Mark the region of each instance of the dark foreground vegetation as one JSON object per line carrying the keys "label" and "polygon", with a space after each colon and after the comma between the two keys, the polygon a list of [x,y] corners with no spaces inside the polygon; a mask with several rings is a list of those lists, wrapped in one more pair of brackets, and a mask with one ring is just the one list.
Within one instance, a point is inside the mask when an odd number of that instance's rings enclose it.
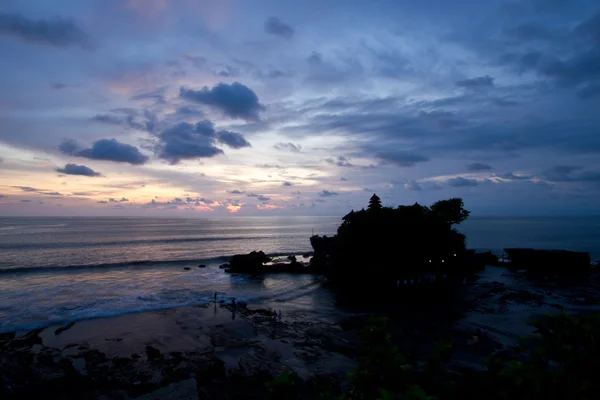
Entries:
{"label": "dark foreground vegetation", "polygon": [[[600,390],[600,381],[596,376],[600,366],[600,346],[597,341],[600,330],[600,315],[573,317],[565,314],[553,315],[530,323],[536,328],[534,335],[522,338],[522,344],[507,354],[491,354],[485,359],[483,371],[450,371],[445,367],[453,350],[453,343],[439,342],[427,362],[418,364],[403,355],[398,346],[393,343],[389,328],[390,320],[384,317],[370,318],[363,332],[364,344],[358,369],[348,373],[350,384],[344,391],[334,387],[321,386],[312,398],[348,400],[379,399],[383,400],[478,399],[502,400],[515,399],[545,400],[560,399],[596,399]],[[306,398],[292,395],[297,386],[307,386],[292,371],[286,371],[267,385],[274,399],[288,392],[287,398]],[[298,395],[305,390],[298,390]]]}

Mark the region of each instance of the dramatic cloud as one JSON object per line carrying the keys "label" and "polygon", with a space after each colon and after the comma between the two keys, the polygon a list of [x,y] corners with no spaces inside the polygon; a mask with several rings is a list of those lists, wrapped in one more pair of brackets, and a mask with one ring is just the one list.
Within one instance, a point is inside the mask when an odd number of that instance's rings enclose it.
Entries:
{"label": "dramatic cloud", "polygon": [[466,88],[471,89],[476,89],[494,87],[494,78],[486,75],[486,76],[479,77],[468,79],[466,79],[455,82],[457,86]]}
{"label": "dramatic cloud", "polygon": [[62,173],[69,175],[78,175],[82,176],[95,177],[102,176],[100,173],[96,172],[92,169],[84,165],[70,164],[66,164],[64,168],[57,168],[56,171]]}
{"label": "dramatic cloud", "polygon": [[424,162],[429,161],[429,158],[419,155],[407,152],[400,152],[381,152],[377,154],[378,158],[387,163],[390,163],[402,167],[411,167],[420,162]]}
{"label": "dramatic cloud", "polygon": [[294,30],[293,28],[276,17],[269,17],[265,22],[265,32],[269,33],[269,34],[281,36],[287,39],[291,39],[294,34]]}
{"label": "dramatic cloud", "polygon": [[457,178],[452,178],[447,181],[448,185],[452,187],[474,187],[479,185],[479,181],[478,181],[474,179],[470,179],[461,177],[455,177]]}
{"label": "dramatic cloud", "polygon": [[237,118],[254,121],[259,119],[259,112],[264,108],[260,103],[257,95],[248,87],[238,82],[231,83],[233,84],[220,83],[212,88],[205,87],[200,90],[194,90],[180,87],[180,97],[186,100],[208,105],[213,107],[221,111],[226,115],[232,118]]}
{"label": "dramatic cloud", "polygon": [[467,165],[467,171],[472,172],[478,172],[490,170],[493,168],[488,164],[482,163],[472,163]]}
{"label": "dramatic cloud", "polygon": [[296,145],[290,142],[286,143],[278,143],[274,145],[274,149],[275,148],[279,150],[284,150],[297,153],[301,151],[301,147],[300,145]]}
{"label": "dramatic cloud", "polygon": [[251,147],[251,144],[246,140],[242,134],[234,132],[226,131],[221,131],[217,133],[217,140],[221,143],[225,144],[230,147],[235,149],[239,149],[245,147]]}
{"label": "dramatic cloud", "polygon": [[[0,0],[0,41],[6,48],[0,66],[0,86],[7,95],[0,100],[0,191],[15,201],[1,200],[0,215],[19,215],[19,199],[32,198],[36,208],[23,206],[22,214],[82,215],[116,215],[115,207],[124,207],[129,215],[200,216],[208,211],[217,217],[234,210],[243,215],[260,215],[277,206],[276,214],[336,215],[346,209],[360,209],[374,190],[389,204],[417,201],[424,204],[459,195],[474,215],[535,213],[556,214],[567,212],[598,214],[600,135],[600,8],[593,0],[500,0],[475,4],[471,1],[437,2],[434,8],[419,2],[381,1],[375,7],[367,1],[292,2],[284,8],[272,1],[230,1],[220,2],[148,0],[105,1],[41,0]],[[97,37],[97,51],[80,51],[91,44]],[[13,187],[48,188],[28,193]],[[145,164],[145,168],[131,168],[115,163]],[[65,193],[59,200],[40,193]],[[94,178],[97,169],[111,178]],[[91,203],[106,200],[106,208]],[[200,193],[216,202],[205,203]],[[319,8],[318,19],[309,11]]]}
{"label": "dramatic cloud", "polygon": [[78,46],[85,49],[90,48],[91,44],[89,37],[74,20],[57,18],[52,20],[32,20],[17,14],[0,13],[0,35],[13,36],[18,37],[28,42],[44,44],[60,47]]}
{"label": "dramatic cloud", "polygon": [[58,147],[63,153],[74,156],[98,160],[102,160],[127,163],[134,165],[139,165],[144,164],[148,161],[148,157],[139,152],[137,147],[119,142],[114,139],[102,139],[95,142],[91,148],[81,149],[77,142],[71,139],[65,141]]}
{"label": "dramatic cloud", "polygon": [[159,143],[156,149],[158,157],[167,160],[172,164],[176,164],[185,159],[208,158],[224,153],[222,150],[214,146],[215,135],[214,126],[210,121],[204,120],[193,125],[189,123],[185,122],[178,124],[167,129],[160,133],[159,138]]}
{"label": "dramatic cloud", "polygon": [[322,190],[324,191],[319,192],[319,196],[323,197],[327,197],[336,196],[338,195],[338,193],[326,190]]}

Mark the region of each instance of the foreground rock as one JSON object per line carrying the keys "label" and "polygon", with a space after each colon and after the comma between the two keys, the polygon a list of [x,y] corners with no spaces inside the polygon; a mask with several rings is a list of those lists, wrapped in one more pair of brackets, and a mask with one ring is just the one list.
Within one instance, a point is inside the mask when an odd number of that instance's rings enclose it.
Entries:
{"label": "foreground rock", "polygon": [[[303,321],[298,321],[286,316],[277,318],[271,309],[251,309],[241,302],[237,304],[217,304],[122,316],[104,320],[81,321],[59,335],[55,334],[56,327],[36,330],[19,337],[13,333],[0,335],[0,399],[7,399],[164,399],[261,399],[269,396],[267,383],[287,369],[294,369],[302,379],[310,380],[317,376],[335,381],[341,379],[356,365],[351,357],[352,345],[343,350],[348,356],[339,353],[340,344],[355,343],[332,323]],[[305,398],[314,398],[314,392]]]}

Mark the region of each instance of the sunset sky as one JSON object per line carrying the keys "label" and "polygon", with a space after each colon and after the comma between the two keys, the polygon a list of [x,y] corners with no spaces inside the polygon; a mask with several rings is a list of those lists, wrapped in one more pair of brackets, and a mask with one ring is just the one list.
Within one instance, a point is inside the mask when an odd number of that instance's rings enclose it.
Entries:
{"label": "sunset sky", "polygon": [[441,198],[464,197],[466,208],[478,214],[551,214],[600,213],[600,6],[597,0],[528,0],[524,1],[440,0],[1,0],[0,13],[0,215],[45,215],[218,216],[233,213],[240,215],[339,215],[364,206],[375,191],[386,205],[429,203]]}

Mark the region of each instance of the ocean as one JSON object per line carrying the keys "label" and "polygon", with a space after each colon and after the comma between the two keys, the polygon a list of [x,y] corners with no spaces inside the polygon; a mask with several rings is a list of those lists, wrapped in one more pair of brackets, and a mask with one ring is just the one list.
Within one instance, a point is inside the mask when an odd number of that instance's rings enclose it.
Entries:
{"label": "ocean", "polygon": [[[305,275],[279,275],[256,277],[225,273],[217,267],[232,255],[258,250],[282,259],[291,254],[301,255],[311,250],[309,238],[312,234],[333,235],[341,221],[339,217],[236,217],[212,219],[35,217],[29,218],[0,218],[0,332],[29,329],[84,319],[111,316],[134,312],[192,305],[209,302],[216,290],[220,299],[236,299],[256,303],[280,304],[287,307],[333,312],[335,307],[331,299],[323,299],[323,278]],[[468,247],[500,253],[504,247],[554,248],[590,252],[594,260],[600,259],[600,217],[473,217],[459,226],[459,230],[467,235]],[[196,267],[201,263],[209,266],[202,269]]]}

